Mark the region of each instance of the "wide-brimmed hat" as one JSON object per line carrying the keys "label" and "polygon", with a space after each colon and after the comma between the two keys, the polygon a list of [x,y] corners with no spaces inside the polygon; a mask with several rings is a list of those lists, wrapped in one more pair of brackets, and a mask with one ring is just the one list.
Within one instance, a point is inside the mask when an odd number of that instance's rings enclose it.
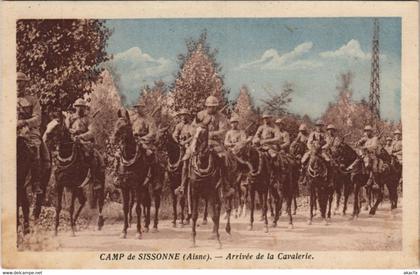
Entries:
{"label": "wide-brimmed hat", "polygon": [[317,120],[315,124],[315,126],[324,126],[324,122],[321,120]]}
{"label": "wide-brimmed hat", "polygon": [[373,130],[372,126],[368,125],[367,124],[364,128],[364,131],[372,131]]}
{"label": "wide-brimmed hat", "polygon": [[267,118],[271,118],[273,116],[268,112],[264,112],[262,116],[263,119]]}
{"label": "wide-brimmed hat", "polygon": [[29,77],[25,76],[27,75],[22,72],[17,72],[17,81],[28,81],[30,80]]}
{"label": "wide-brimmed hat", "polygon": [[74,102],[73,106],[76,107],[88,107],[88,106],[85,100],[84,100],[80,98],[79,98]]}
{"label": "wide-brimmed hat", "polygon": [[333,124],[329,124],[327,127],[327,130],[336,130],[336,128]]}
{"label": "wide-brimmed hat", "polygon": [[396,130],[392,133],[397,134],[401,135],[401,131],[397,129],[398,130]]}
{"label": "wide-brimmed hat", "polygon": [[208,106],[213,107],[219,106],[219,100],[214,96],[210,96],[208,97],[207,97],[205,102],[205,106],[210,107]]}
{"label": "wide-brimmed hat", "polygon": [[181,108],[177,114],[175,115],[179,116],[184,115],[189,115],[190,114],[188,110],[185,108]]}
{"label": "wide-brimmed hat", "polygon": [[275,120],[275,124],[284,124],[284,118],[279,118]]}
{"label": "wide-brimmed hat", "polygon": [[299,127],[299,131],[306,131],[307,129],[307,128],[306,124],[301,124]]}
{"label": "wide-brimmed hat", "polygon": [[387,137],[386,140],[388,141],[392,141],[392,138],[391,137]]}

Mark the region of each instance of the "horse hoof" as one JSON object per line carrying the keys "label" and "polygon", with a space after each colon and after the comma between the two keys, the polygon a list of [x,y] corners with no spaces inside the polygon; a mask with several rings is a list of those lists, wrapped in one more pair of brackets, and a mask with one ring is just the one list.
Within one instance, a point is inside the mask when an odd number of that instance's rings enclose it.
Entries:
{"label": "horse hoof", "polygon": [[140,233],[136,233],[136,234],[135,238],[138,239],[142,239],[142,234]]}
{"label": "horse hoof", "polygon": [[294,229],[294,225],[293,224],[289,224],[288,229]]}
{"label": "horse hoof", "polygon": [[296,215],[296,211],[294,211],[292,215]]}
{"label": "horse hoof", "polygon": [[[177,227],[176,222],[172,222],[172,227],[175,228]],[[182,223],[179,224],[182,225]]]}
{"label": "horse hoof", "polygon": [[121,240],[122,239],[126,239],[127,235],[127,233],[126,232],[122,232],[120,235]]}
{"label": "horse hoof", "polygon": [[370,210],[369,209],[368,206],[365,206],[364,209],[366,211]]}
{"label": "horse hoof", "polygon": [[70,234],[71,237],[76,237],[76,235],[74,231],[73,230]]}
{"label": "horse hoof", "polygon": [[98,221],[98,231],[102,231],[101,230],[104,225],[104,220],[103,216],[99,216]]}
{"label": "horse hoof", "polygon": [[269,232],[268,227],[269,226],[265,226],[264,229],[264,233],[268,233]]}
{"label": "horse hoof", "polygon": [[328,219],[324,219],[323,224],[326,226],[330,225],[328,224],[330,223],[326,220]]}
{"label": "horse hoof", "polygon": [[252,231],[253,229],[253,225],[248,225],[248,231]]}
{"label": "horse hoof", "polygon": [[159,232],[158,228],[154,227],[153,227],[151,232],[154,233],[158,233]]}
{"label": "horse hoof", "polygon": [[207,220],[203,220],[202,223],[202,225],[207,225]]}
{"label": "horse hoof", "polygon": [[56,238],[58,235],[58,230],[55,230],[54,235]]}
{"label": "horse hoof", "polygon": [[143,230],[143,232],[148,233],[149,232],[149,228],[147,227],[146,226]]}
{"label": "horse hoof", "polygon": [[307,223],[308,225],[312,225],[312,221],[310,220],[308,220]]}
{"label": "horse hoof", "polygon": [[272,228],[276,228],[277,227],[277,223],[275,222],[272,223]]}
{"label": "horse hoof", "polygon": [[219,239],[218,245],[218,249],[222,249],[222,244]]}
{"label": "horse hoof", "polygon": [[212,233],[209,238],[209,240],[216,240],[217,239],[217,235],[214,233]]}

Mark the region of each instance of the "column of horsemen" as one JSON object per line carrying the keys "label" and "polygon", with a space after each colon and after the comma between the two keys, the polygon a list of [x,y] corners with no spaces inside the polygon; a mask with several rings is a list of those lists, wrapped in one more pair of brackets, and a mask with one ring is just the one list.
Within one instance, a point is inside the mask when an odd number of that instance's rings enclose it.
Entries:
{"label": "column of horsemen", "polygon": [[[171,135],[183,150],[182,182],[177,191],[181,194],[185,192],[188,182],[187,163],[194,152],[196,139],[194,138],[198,128],[206,128],[209,136],[208,145],[220,158],[225,159],[227,155],[235,157],[237,153],[235,149],[237,145],[249,142],[263,152],[269,161],[271,171],[283,169],[282,164],[277,156],[289,154],[289,148],[297,143],[306,143],[307,150],[301,157],[301,177],[305,175],[305,170],[312,156],[317,155],[323,159],[328,167],[333,165],[330,149],[333,145],[343,139],[334,125],[328,124],[324,130],[325,124],[320,120],[316,121],[314,130],[309,133],[308,127],[304,124],[300,125],[298,134],[293,141],[285,127],[285,120],[281,118],[275,119],[268,113],[262,114],[262,123],[252,137],[247,137],[245,130],[239,127],[239,116],[233,113],[228,121],[219,110],[219,101],[215,96],[210,96],[206,99],[204,108],[193,119],[187,109],[182,109],[177,113],[178,121]],[[38,100],[34,97],[26,94],[26,85],[30,79],[24,74],[19,72],[17,76],[18,96],[18,114],[17,127],[20,135],[24,137],[27,144],[31,151],[31,170],[33,191],[38,194],[43,192],[39,187],[39,173],[41,147],[44,146],[40,132],[41,109]],[[104,163],[100,154],[94,145],[94,131],[89,113],[89,105],[82,99],[77,99],[73,104],[75,112],[66,118],[65,125],[71,133],[73,140],[80,142],[88,160],[92,176],[96,175],[95,170],[104,169]],[[135,115],[131,118],[133,134],[137,137],[151,162],[156,161],[154,144],[157,130],[156,125],[145,112],[145,105],[139,104],[134,106],[136,110]],[[367,160],[366,168],[369,174],[367,185],[376,185],[376,168],[378,161],[377,152],[380,145],[379,139],[370,125],[365,125],[364,134],[356,144],[361,159]],[[402,160],[402,142],[400,130],[395,130],[392,138],[387,136],[384,148],[390,155],[395,156],[401,164]],[[225,181],[224,187],[227,191],[226,196],[231,196],[235,188]],[[226,177],[227,169],[226,165],[222,165],[222,178]],[[345,168],[350,170],[356,162]],[[243,161],[238,155],[238,160]],[[151,170],[152,174],[157,172]],[[304,177],[299,180],[304,181]]]}

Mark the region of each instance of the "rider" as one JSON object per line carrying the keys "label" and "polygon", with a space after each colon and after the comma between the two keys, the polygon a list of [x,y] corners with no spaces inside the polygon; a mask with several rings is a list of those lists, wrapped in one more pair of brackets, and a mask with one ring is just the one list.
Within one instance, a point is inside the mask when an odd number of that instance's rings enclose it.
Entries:
{"label": "rider", "polygon": [[384,148],[388,153],[388,154],[392,155],[393,145],[393,139],[391,137],[387,137],[386,139],[386,143],[384,147]]}
{"label": "rider", "polygon": [[[150,173],[145,182],[150,182],[154,183],[154,180],[157,172],[155,168],[157,161],[155,153],[156,151],[153,143],[156,136],[156,125],[153,120],[153,119],[146,116],[145,110],[146,104],[141,102],[133,106],[136,110],[135,115],[132,120],[132,126],[133,134],[137,141],[142,146],[146,153],[146,157],[148,158],[149,168]],[[159,186],[155,186],[156,189]]]}
{"label": "rider", "polygon": [[[214,96],[208,96],[205,101],[205,109],[197,113],[196,117],[192,124],[194,131],[200,127],[206,127],[209,133],[209,146],[217,153],[219,157],[223,159],[221,167],[222,171],[221,170],[222,181],[225,187],[229,190],[226,194],[226,196],[230,196],[234,191],[232,187],[228,186],[230,183],[226,181],[226,155],[224,151],[224,147],[222,146],[223,136],[227,130],[226,119],[218,110],[219,104],[219,100]],[[183,158],[184,162],[182,172],[182,183],[180,187],[180,192],[183,193],[187,185],[188,169],[188,161],[192,153],[193,147],[192,149],[193,143],[188,148]]]}
{"label": "rider", "polygon": [[[377,185],[376,178],[377,178],[378,166],[377,152],[378,146],[378,139],[373,133],[373,128],[369,125],[364,126],[364,136],[355,144],[361,147],[361,155],[362,159],[367,160],[368,164],[366,168],[369,172],[369,179],[366,186],[371,186],[373,183]],[[351,170],[356,161],[347,169]]]}
{"label": "rider", "polygon": [[279,139],[278,143],[280,151],[284,153],[287,153],[290,145],[290,136],[284,126],[284,119],[277,119],[275,122],[276,127],[279,133]]}
{"label": "rider", "polygon": [[74,113],[67,117],[65,123],[67,127],[72,135],[74,140],[79,140],[89,162],[91,174],[94,184],[94,189],[100,189],[101,185],[96,177],[98,169],[103,170],[104,168],[104,162],[102,157],[100,153],[94,146],[94,131],[93,126],[90,119],[88,115],[88,105],[83,99],[78,98],[73,105],[76,111]]}
{"label": "rider", "polygon": [[231,151],[235,146],[237,144],[245,141],[246,139],[246,135],[244,130],[239,129],[239,117],[236,115],[232,115],[231,119],[230,120],[231,129],[227,132],[225,137],[224,144],[227,149]]}
{"label": "rider", "polygon": [[307,129],[306,124],[301,124],[299,127],[299,132],[297,136],[291,144],[291,146],[294,146],[297,142],[301,142],[302,143],[307,144],[309,134],[308,133]]}
{"label": "rider", "polygon": [[17,129],[20,133],[19,135],[23,136],[26,143],[31,153],[32,160],[31,165],[31,176],[33,193],[40,194],[44,191],[40,188],[41,158],[40,154],[42,143],[39,127],[41,122],[41,108],[39,102],[36,97],[26,94],[27,84],[29,79],[23,72],[17,72],[17,116],[18,114],[17,123]]}
{"label": "rider", "polygon": [[392,154],[397,158],[401,165],[402,163],[402,138],[401,131],[397,129],[397,130],[394,131],[394,139],[392,142]]}
{"label": "rider", "polygon": [[189,123],[189,113],[187,109],[183,108],[176,115],[180,118],[180,122],[176,125],[173,133],[172,136],[175,141],[184,148],[187,148],[192,139],[192,131],[191,127]]}
{"label": "rider", "polygon": [[276,167],[276,161],[278,150],[278,144],[280,140],[280,133],[277,127],[273,125],[271,120],[272,116],[267,112],[265,112],[262,117],[263,119],[263,125],[260,125],[257,131],[252,140],[253,145],[261,145],[261,148],[268,153],[270,164],[270,175],[273,176],[273,172],[278,170]]}
{"label": "rider", "polygon": [[330,158],[329,157],[322,149],[322,148],[326,143],[326,136],[323,130],[324,123],[320,120],[318,120],[315,125],[315,131],[311,132],[311,133],[308,138],[307,145],[308,149],[309,149],[304,155],[302,158],[301,163],[302,163],[302,167],[306,166],[308,160],[310,156],[315,154],[317,153],[321,153],[321,157],[328,163],[330,162]]}
{"label": "rider", "polygon": [[327,127],[327,135],[325,136],[325,140],[326,142],[324,146],[322,146],[322,149],[326,156],[327,154],[329,160],[330,159],[330,149],[335,143],[339,141],[339,137],[337,135],[337,131],[336,127],[332,124],[329,124]]}

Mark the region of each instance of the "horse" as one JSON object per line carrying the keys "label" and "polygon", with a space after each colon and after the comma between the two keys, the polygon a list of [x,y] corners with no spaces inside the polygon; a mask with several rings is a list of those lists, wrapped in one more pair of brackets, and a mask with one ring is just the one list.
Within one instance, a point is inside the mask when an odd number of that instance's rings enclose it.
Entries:
{"label": "horse", "polygon": [[[192,148],[192,154],[190,157],[188,165],[188,175],[189,181],[187,193],[187,198],[192,211],[192,242],[193,246],[196,246],[196,227],[197,223],[200,198],[208,199],[211,205],[212,211],[213,228],[212,232],[213,236],[217,241],[220,248],[222,244],[220,240],[219,230],[219,226],[221,206],[222,177],[221,173],[222,169],[223,161],[214,150],[210,149],[209,142],[209,133],[207,128],[198,127],[192,141],[191,150]],[[226,232],[231,227],[227,223],[226,228]]]}
{"label": "horse", "polygon": [[[59,118],[54,119],[47,125],[47,129],[44,134],[44,138],[49,147],[56,148],[56,164],[55,175],[57,198],[55,221],[55,235],[58,235],[58,230],[60,218],[60,213],[62,209],[62,199],[65,188],[71,192],[71,202],[69,210],[71,231],[75,237],[76,225],[77,220],[87,201],[87,197],[83,188],[90,183],[91,192],[90,201],[91,209],[99,205],[98,230],[101,230],[104,224],[104,219],[102,215],[102,211],[105,197],[104,195],[105,175],[103,170],[99,169],[94,176],[99,186],[98,190],[93,188],[94,184],[91,180],[92,176],[88,161],[89,161],[82,143],[80,140],[74,138],[65,124],[62,114]],[[79,206],[74,217],[75,203],[77,198]],[[89,156],[96,158],[98,156]]]}
{"label": "horse", "polygon": [[[284,200],[286,200],[286,211],[289,217],[289,228],[292,229],[293,227],[293,221],[291,207],[292,209],[292,201],[296,199],[297,189],[298,191],[299,163],[293,157],[286,153],[281,150],[277,155],[277,166],[281,170],[274,173],[277,177],[272,178],[272,183],[270,184],[276,207],[275,216],[273,222],[273,227],[276,227],[279,219],[282,206]],[[296,210],[296,201],[295,202],[295,212]]]}
{"label": "horse", "polygon": [[119,110],[117,113],[118,118],[114,126],[113,143],[118,146],[120,154],[118,157],[118,162],[116,172],[118,182],[118,186],[122,191],[124,222],[123,229],[120,238],[127,238],[127,230],[129,226],[129,213],[134,200],[136,200],[137,228],[136,239],[142,239],[141,219],[142,207],[146,197],[150,194],[148,188],[145,184],[146,178],[148,177],[150,168],[150,158],[146,154],[146,150],[136,140],[133,133],[131,121],[127,110]]}
{"label": "horse", "polygon": [[383,195],[384,186],[386,185],[388,190],[391,204],[391,210],[397,208],[398,195],[397,191],[400,177],[399,162],[382,147],[377,148],[378,167],[378,171],[376,181],[379,186],[376,201],[369,211],[369,215],[375,215],[377,208],[383,199]]}
{"label": "horse", "polygon": [[310,210],[308,224],[311,225],[314,216],[313,211],[317,199],[320,208],[321,216],[323,220],[325,225],[328,225],[328,222],[326,218],[326,214],[328,197],[329,190],[328,173],[328,165],[322,157],[321,157],[319,152],[314,152],[316,153],[311,154],[306,170],[306,179],[309,185],[310,193]]}
{"label": "horse", "polygon": [[268,234],[268,220],[267,215],[269,186],[271,177],[268,155],[259,148],[250,145],[250,140],[248,140],[239,144],[238,145],[238,155],[247,162],[250,170],[248,178],[249,182],[250,206],[250,222],[248,228],[251,232],[253,229],[254,218],[255,198],[255,194],[258,193],[260,203],[262,207],[262,212],[264,223],[264,232]]}
{"label": "horse", "polygon": [[[334,144],[331,148],[331,155],[333,160],[336,164],[336,182],[340,180],[343,182],[344,194],[344,200],[343,204],[342,215],[346,215],[348,199],[351,193],[353,193],[354,197],[352,218],[357,218],[360,213],[359,193],[368,180],[368,175],[366,171],[365,164],[353,148],[342,140]],[[339,207],[340,197],[338,195],[336,205],[336,211]],[[336,192],[341,195],[341,193]]]}

